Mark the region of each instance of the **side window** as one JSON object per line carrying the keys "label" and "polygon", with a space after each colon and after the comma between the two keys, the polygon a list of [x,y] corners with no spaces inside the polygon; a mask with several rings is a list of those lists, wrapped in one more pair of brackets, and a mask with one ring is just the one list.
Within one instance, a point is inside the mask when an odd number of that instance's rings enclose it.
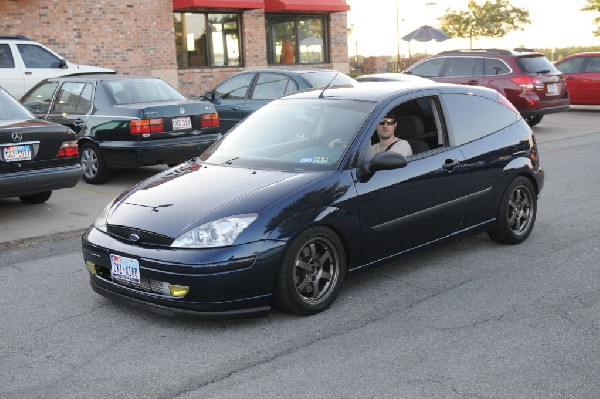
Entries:
{"label": "side window", "polygon": [[560,63],[556,65],[557,69],[563,73],[579,73],[585,60],[585,57],[577,57],[565,61]]}
{"label": "side window", "polygon": [[36,114],[47,113],[49,109],[52,99],[54,93],[59,83],[53,82],[49,82],[39,86],[23,98],[22,104],[32,112]]}
{"label": "side window", "polygon": [[255,74],[248,73],[236,76],[224,82],[214,90],[215,97],[223,99],[245,99],[251,82]]}
{"label": "side window", "polygon": [[600,57],[589,57],[585,68],[584,72],[600,72]]}
{"label": "side window", "polygon": [[267,73],[261,73],[254,88],[252,98],[255,99],[261,99],[271,100],[283,96],[283,95],[297,90],[298,88],[295,82],[289,77],[283,74]]}
{"label": "side window", "polygon": [[444,59],[438,58],[440,59],[431,59],[420,63],[414,66],[413,68],[409,69],[410,74],[416,75],[424,77],[438,77],[441,75],[441,71],[444,63]]}
{"label": "side window", "polygon": [[53,112],[60,113],[69,113],[73,114],[80,113],[84,113],[90,108],[92,88],[90,83],[72,82],[65,82],[62,86],[58,94],[56,103],[53,108]]}
{"label": "side window", "polygon": [[478,58],[466,57],[457,57],[455,58],[450,58],[448,62],[444,76],[451,77],[474,76],[483,74],[482,70],[478,73],[476,73],[476,67]]}
{"label": "side window", "polygon": [[40,46],[31,44],[17,44],[17,47],[20,53],[24,63],[27,68],[59,68],[60,66],[61,59]]}
{"label": "side window", "polygon": [[15,68],[15,64],[13,56],[10,48],[8,44],[0,44],[0,68]]}
{"label": "side window", "polygon": [[492,75],[492,76],[510,73],[509,67],[501,60],[497,59],[484,59],[484,63],[485,67],[484,74],[487,75]]}
{"label": "side window", "polygon": [[516,122],[520,118],[519,114],[497,102],[483,97],[467,94],[442,94],[448,112],[448,116],[453,132],[455,145],[461,145],[495,132],[504,128]]}

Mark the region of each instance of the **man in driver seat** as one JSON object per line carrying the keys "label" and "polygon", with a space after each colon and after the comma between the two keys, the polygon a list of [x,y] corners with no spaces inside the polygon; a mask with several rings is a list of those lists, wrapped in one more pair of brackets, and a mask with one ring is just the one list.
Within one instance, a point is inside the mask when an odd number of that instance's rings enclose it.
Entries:
{"label": "man in driver seat", "polygon": [[379,138],[379,142],[372,145],[371,147],[373,155],[385,151],[393,151],[402,154],[407,157],[412,155],[412,150],[410,145],[407,141],[400,139],[395,136],[395,132],[397,125],[397,123],[393,116],[387,114],[378,125],[376,130]]}

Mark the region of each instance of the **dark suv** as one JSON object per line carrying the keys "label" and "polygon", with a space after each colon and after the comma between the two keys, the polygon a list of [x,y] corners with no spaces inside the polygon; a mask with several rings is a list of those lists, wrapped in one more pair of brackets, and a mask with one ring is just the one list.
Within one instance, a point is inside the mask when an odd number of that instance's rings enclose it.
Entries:
{"label": "dark suv", "polygon": [[517,49],[513,51],[497,49],[488,49],[484,50],[465,50],[446,51],[419,61],[403,72],[424,77],[440,82],[470,85],[478,85],[494,89],[503,95],[513,104],[530,126],[536,126],[545,114],[566,111],[569,107],[570,100],[565,81],[561,73],[543,54],[527,49]]}

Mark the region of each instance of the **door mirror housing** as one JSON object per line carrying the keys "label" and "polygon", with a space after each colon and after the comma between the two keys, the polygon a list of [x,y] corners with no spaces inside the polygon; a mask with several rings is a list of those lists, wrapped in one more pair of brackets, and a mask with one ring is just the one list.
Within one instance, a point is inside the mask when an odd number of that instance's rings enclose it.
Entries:
{"label": "door mirror housing", "polygon": [[357,170],[357,177],[360,182],[368,181],[374,174],[376,172],[380,170],[391,170],[405,167],[408,163],[407,158],[402,154],[392,151],[387,151],[381,152],[373,156],[371,154],[370,148],[366,147],[359,158]]}

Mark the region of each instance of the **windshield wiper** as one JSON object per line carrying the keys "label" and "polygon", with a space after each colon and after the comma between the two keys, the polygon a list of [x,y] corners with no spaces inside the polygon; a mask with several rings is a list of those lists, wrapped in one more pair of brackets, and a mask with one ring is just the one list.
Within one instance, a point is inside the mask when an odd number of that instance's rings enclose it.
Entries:
{"label": "windshield wiper", "polygon": [[550,73],[550,70],[540,70],[542,71],[538,71],[535,73],[540,74],[545,74]]}
{"label": "windshield wiper", "polygon": [[221,164],[226,164],[231,165],[233,161],[237,160],[239,157],[240,156],[236,157],[235,157],[224,162]]}

